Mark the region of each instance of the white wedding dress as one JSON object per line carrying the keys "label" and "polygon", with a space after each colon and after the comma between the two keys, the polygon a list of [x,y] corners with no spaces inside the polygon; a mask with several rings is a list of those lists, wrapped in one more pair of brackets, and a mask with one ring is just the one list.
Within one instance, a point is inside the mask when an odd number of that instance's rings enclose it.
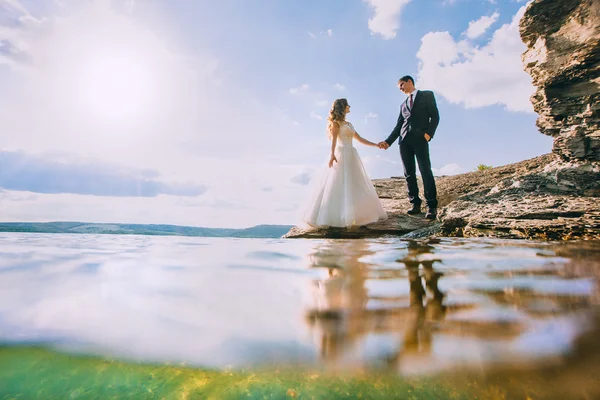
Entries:
{"label": "white wedding dress", "polygon": [[302,217],[303,222],[312,227],[320,228],[329,227],[351,227],[365,225],[387,219],[387,215],[371,181],[367,175],[357,150],[353,146],[353,141],[355,130],[349,122],[344,122],[340,126],[335,153],[337,161],[332,168],[327,168],[321,179],[316,180],[313,189],[313,193]]}

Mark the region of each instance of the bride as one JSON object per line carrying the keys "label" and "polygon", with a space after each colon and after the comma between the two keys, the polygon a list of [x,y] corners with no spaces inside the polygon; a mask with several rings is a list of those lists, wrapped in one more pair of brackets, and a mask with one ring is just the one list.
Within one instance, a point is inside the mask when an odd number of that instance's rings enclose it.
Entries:
{"label": "bride", "polygon": [[377,147],[376,144],[361,137],[350,122],[346,121],[346,115],[351,111],[347,99],[336,99],[332,106],[328,120],[328,131],[331,142],[331,155],[329,161],[329,167],[325,172],[322,180],[317,181],[313,195],[301,220],[315,228],[334,227],[353,227],[365,225],[387,219],[387,215],[371,181],[368,177],[357,151],[353,146],[353,138],[365,145]]}

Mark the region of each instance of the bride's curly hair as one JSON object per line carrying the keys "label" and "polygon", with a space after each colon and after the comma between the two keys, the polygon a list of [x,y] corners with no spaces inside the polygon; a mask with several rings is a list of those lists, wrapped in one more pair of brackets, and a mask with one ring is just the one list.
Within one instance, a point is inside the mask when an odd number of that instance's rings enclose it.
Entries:
{"label": "bride's curly hair", "polygon": [[339,98],[341,99],[336,99],[333,103],[329,113],[328,121],[328,135],[331,140],[332,136],[332,132],[334,127],[335,126],[339,127],[341,122],[345,122],[345,110],[348,105],[348,101],[344,98]]}

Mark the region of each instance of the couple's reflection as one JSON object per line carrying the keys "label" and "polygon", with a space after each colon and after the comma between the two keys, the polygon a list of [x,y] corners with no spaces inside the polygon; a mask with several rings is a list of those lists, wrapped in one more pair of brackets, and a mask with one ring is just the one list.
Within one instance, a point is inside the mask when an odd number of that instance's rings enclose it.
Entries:
{"label": "couple's reflection", "polygon": [[433,254],[433,247],[422,243],[412,241],[408,243],[406,257],[397,261],[405,266],[408,275],[409,289],[409,312],[404,329],[403,346],[399,346],[397,351],[388,360],[396,363],[402,355],[419,353],[426,354],[431,353],[432,335],[435,324],[443,319],[447,308],[443,305],[444,295],[438,287],[438,282],[442,274],[434,269],[433,264],[441,260],[424,258],[422,254]]}
{"label": "couple's reflection", "polygon": [[[309,324],[319,333],[322,360],[333,362],[352,359],[357,356],[361,342],[370,334],[383,334],[396,336],[395,352],[376,361],[386,360],[391,363],[406,353],[414,352],[426,353],[430,351],[432,326],[445,316],[444,295],[437,286],[442,274],[434,269],[434,263],[439,261],[430,257],[434,247],[412,240],[402,250],[406,254],[384,273],[380,266],[369,264],[368,257],[376,254],[367,240],[328,241],[317,247],[311,256],[312,267],[326,269],[326,277],[315,281],[315,307],[307,313]],[[369,293],[369,283],[382,283],[398,283],[397,293]],[[400,279],[407,279],[409,288],[407,294],[405,285]]]}
{"label": "couple's reflection", "polygon": [[320,336],[321,358],[325,360],[336,360],[342,357],[345,350],[352,346],[364,333],[362,315],[368,300],[365,283],[368,278],[368,265],[361,260],[362,257],[372,254],[367,245],[358,241],[331,241],[316,247],[314,252],[310,255],[312,267],[327,269],[327,274],[325,278],[314,281],[315,299],[315,308],[308,312],[308,322],[315,328]]}

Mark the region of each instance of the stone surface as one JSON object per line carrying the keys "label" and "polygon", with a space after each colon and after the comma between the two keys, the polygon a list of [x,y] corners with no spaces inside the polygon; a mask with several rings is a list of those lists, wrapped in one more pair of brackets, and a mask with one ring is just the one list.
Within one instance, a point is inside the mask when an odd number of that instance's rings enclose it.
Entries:
{"label": "stone surface", "polygon": [[551,155],[547,155],[523,162],[482,172],[486,177],[486,182],[481,184],[478,189],[460,196],[442,209],[439,217],[442,222],[440,235],[471,237],[481,236],[552,240],[577,239],[600,239],[600,163],[568,163]]}
{"label": "stone surface", "polygon": [[534,0],[529,6],[520,22],[520,35],[528,49],[523,55],[524,68],[532,77],[537,90],[531,99],[535,110],[539,115],[537,125],[542,133],[554,137],[553,151],[565,160],[578,159],[600,160],[600,0]]}
{"label": "stone surface", "polygon": [[388,235],[400,235],[409,233],[431,225],[431,221],[425,219],[421,217],[413,217],[401,212],[397,207],[403,202],[392,199],[381,199],[388,214],[388,220],[370,225],[347,229],[345,228],[333,228],[317,230],[305,229],[298,227],[293,228],[287,234],[282,237],[286,238],[354,238],[377,237]]}

